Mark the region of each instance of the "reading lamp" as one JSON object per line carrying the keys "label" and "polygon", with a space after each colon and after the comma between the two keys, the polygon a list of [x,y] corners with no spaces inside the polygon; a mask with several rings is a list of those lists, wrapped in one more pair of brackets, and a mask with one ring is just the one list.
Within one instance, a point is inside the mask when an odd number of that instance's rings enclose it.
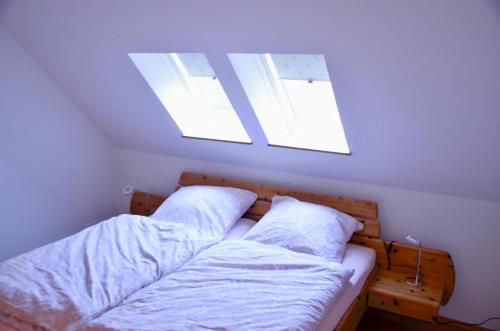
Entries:
{"label": "reading lamp", "polygon": [[412,236],[409,233],[405,238],[411,243],[419,247],[418,253],[417,264],[415,280],[407,280],[407,284],[417,287],[421,286],[421,280],[419,275],[420,273],[420,263],[421,257],[422,245],[421,241],[416,239]]}

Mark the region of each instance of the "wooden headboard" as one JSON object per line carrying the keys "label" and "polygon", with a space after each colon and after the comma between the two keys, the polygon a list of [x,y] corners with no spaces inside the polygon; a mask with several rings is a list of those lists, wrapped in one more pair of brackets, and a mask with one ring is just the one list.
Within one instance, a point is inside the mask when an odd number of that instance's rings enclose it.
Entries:
{"label": "wooden headboard", "polygon": [[[183,172],[180,177],[177,189],[184,186],[203,185],[235,187],[244,189],[255,192],[258,196],[256,202],[252,205],[244,216],[257,221],[271,208],[271,200],[274,195],[285,195],[294,197],[302,201],[310,202],[331,207],[350,215],[356,218],[364,224],[364,229],[353,235],[351,242],[362,245],[371,247],[375,249],[377,254],[377,262],[382,265],[387,266],[387,256],[384,244],[380,237],[380,225],[378,221],[378,210],[377,203],[368,201],[327,194],[319,194],[295,190],[290,188],[280,187],[257,183],[233,180],[215,176]],[[137,191],[133,195],[131,200],[130,209],[131,214],[149,216],[161,205],[166,198],[161,196]]]}

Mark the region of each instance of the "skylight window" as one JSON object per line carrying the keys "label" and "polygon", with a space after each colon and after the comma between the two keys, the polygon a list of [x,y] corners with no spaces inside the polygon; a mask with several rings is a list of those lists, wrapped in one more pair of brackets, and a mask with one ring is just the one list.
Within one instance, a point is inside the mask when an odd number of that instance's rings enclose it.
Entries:
{"label": "skylight window", "polygon": [[181,131],[184,137],[190,137],[248,143],[252,142],[231,104],[205,55],[198,53],[130,53],[129,56],[135,65],[171,116]]}
{"label": "skylight window", "polygon": [[350,153],[325,61],[323,55],[267,54],[229,54],[230,60],[248,97],[268,140],[270,145],[290,147],[346,154]]}

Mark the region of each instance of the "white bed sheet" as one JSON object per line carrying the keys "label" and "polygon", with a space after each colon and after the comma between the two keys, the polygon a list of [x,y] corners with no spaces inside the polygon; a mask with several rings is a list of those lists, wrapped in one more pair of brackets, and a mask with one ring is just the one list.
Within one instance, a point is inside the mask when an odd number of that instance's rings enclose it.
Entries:
{"label": "white bed sheet", "polygon": [[224,240],[233,239],[241,239],[244,234],[254,226],[257,222],[253,220],[246,218],[240,218],[234,225],[227,234]]}
{"label": "white bed sheet", "polygon": [[[334,330],[340,320],[351,304],[361,291],[366,281],[376,262],[376,255],[373,249],[349,243],[346,247],[344,258],[342,262],[343,266],[349,269],[354,269],[354,273],[340,296],[328,309],[328,313],[325,315],[316,331],[329,331]],[[252,220],[243,218],[236,223],[227,235],[225,239],[240,239],[256,222]]]}
{"label": "white bed sheet", "polygon": [[353,301],[358,296],[375,264],[376,259],[376,255],[374,250],[370,248],[352,244],[347,244],[345,255],[342,264],[345,268],[354,269],[354,273],[343,290],[340,296],[329,308],[328,312],[322,320],[316,331],[330,331],[335,329],[338,323]]}

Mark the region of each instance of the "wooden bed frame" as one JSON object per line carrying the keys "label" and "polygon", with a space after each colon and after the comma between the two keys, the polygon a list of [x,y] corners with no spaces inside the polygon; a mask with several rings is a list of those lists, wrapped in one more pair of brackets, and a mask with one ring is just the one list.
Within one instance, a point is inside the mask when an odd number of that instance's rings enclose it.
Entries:
{"label": "wooden bed frame", "polygon": [[[373,248],[376,252],[376,266],[368,278],[361,292],[348,309],[339,322],[335,330],[340,331],[350,331],[355,329],[367,307],[367,287],[379,267],[387,267],[388,261],[384,243],[380,238],[380,225],[377,219],[378,215],[378,208],[377,203],[368,201],[327,194],[319,194],[263,184],[227,179],[220,177],[184,172],[180,176],[177,189],[184,186],[203,185],[234,187],[240,188],[255,192],[258,196],[256,201],[243,216],[257,221],[271,208],[271,200],[274,195],[285,195],[294,197],[300,200],[332,207],[356,218],[364,224],[364,229],[354,234],[351,239],[352,243]],[[166,198],[162,196],[136,191],[132,197],[130,207],[131,214],[149,216],[157,209]]]}

